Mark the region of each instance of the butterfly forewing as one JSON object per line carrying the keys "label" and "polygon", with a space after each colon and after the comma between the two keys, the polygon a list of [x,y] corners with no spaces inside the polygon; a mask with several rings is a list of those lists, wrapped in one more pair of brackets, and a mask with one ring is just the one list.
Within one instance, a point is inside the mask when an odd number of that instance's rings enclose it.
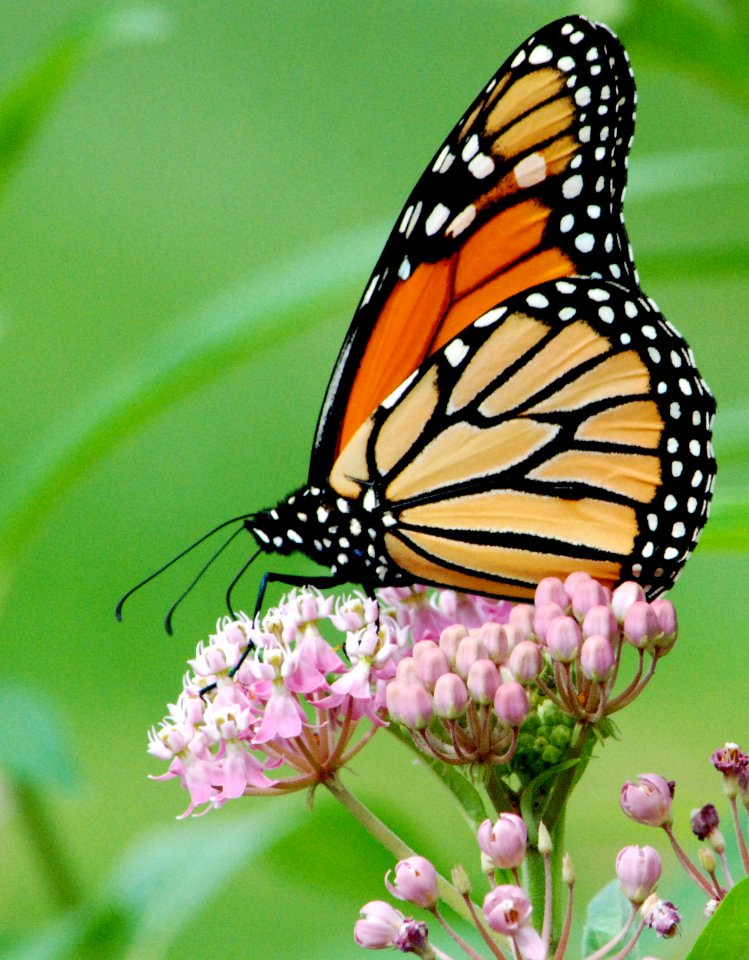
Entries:
{"label": "butterfly forewing", "polygon": [[607,28],[576,16],[546,26],[521,46],[496,73],[439,150],[410,195],[372,275],[342,349],[322,409],[310,467],[310,482],[324,482],[334,461],[363,422],[416,368],[494,305],[541,282],[581,274],[635,284],[635,274],[621,217],[627,155],[634,123],[635,89],[625,51]]}
{"label": "butterfly forewing", "polygon": [[365,421],[337,460],[330,480],[335,490],[353,500],[366,493],[385,519],[384,545],[391,562],[417,580],[510,597],[530,598],[538,580],[547,575],[565,576],[581,567],[608,585],[635,576],[652,596],[669,587],[694,546],[706,518],[715,470],[710,437],[714,402],[697,371],[687,345],[648,300],[613,283],[588,277],[544,283],[493,308],[437,352]]}

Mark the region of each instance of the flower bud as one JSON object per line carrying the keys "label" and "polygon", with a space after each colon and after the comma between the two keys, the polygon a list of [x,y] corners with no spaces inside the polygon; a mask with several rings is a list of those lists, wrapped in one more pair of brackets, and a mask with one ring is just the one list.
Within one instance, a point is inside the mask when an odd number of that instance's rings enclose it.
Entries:
{"label": "flower bud", "polygon": [[590,608],[594,606],[609,604],[609,595],[606,589],[595,580],[589,578],[576,585],[572,597],[572,607],[574,615],[581,622]]}
{"label": "flower bud", "polygon": [[513,649],[508,662],[509,669],[517,682],[524,684],[532,683],[540,674],[543,663],[541,649],[535,642],[527,640],[521,642]]}
{"label": "flower bud", "polygon": [[444,719],[456,719],[462,716],[466,709],[469,697],[465,682],[456,673],[447,673],[439,677],[435,685],[433,699],[434,714]]}
{"label": "flower bud", "polygon": [[536,588],[534,599],[534,603],[537,608],[546,604],[553,603],[557,604],[564,612],[569,605],[569,597],[565,589],[564,584],[559,578],[553,577],[546,577],[539,582]]}
{"label": "flower bud", "polygon": [[707,804],[700,808],[692,811],[690,819],[692,832],[699,840],[705,840],[719,825],[720,820],[717,810],[713,804]]}
{"label": "flower bud", "polygon": [[700,847],[698,850],[698,858],[703,869],[707,872],[711,874],[715,872],[717,868],[717,863],[714,852],[709,847]]}
{"label": "flower bud", "polygon": [[517,868],[522,864],[525,857],[527,838],[527,829],[521,817],[510,813],[501,813],[493,825],[489,818],[482,822],[477,831],[478,845],[489,861],[491,870]]}
{"label": "flower bud", "polygon": [[508,727],[519,728],[527,717],[530,711],[530,701],[524,687],[519,683],[511,681],[500,685],[496,693],[494,702],[495,712],[502,723]]}
{"label": "flower bud", "polygon": [[419,678],[428,691],[433,691],[436,683],[440,676],[449,672],[450,668],[448,658],[438,645],[431,641],[422,641],[414,647],[413,658]]}
{"label": "flower bud", "polygon": [[644,902],[653,891],[660,877],[662,868],[660,856],[655,849],[650,846],[641,846],[632,845],[622,849],[617,856],[616,863],[616,871],[623,894],[633,905],[638,906]]}
{"label": "flower bud", "polygon": [[540,821],[538,825],[537,850],[543,855],[550,854],[553,849],[553,845],[551,836],[543,821]]}
{"label": "flower bud", "polygon": [[467,677],[466,684],[473,700],[477,703],[484,705],[492,703],[497,690],[500,684],[500,675],[497,667],[490,659],[482,659],[474,662]]}
{"label": "flower bud", "polygon": [[658,642],[658,648],[661,649],[666,645],[669,650],[675,641],[678,633],[678,623],[676,611],[672,602],[665,598],[658,598],[651,603],[651,608],[655,612],[658,622],[659,627],[663,634],[662,638]]}
{"label": "flower bud", "polygon": [[600,604],[590,608],[583,619],[582,628],[583,637],[587,637],[594,634],[606,636],[609,640],[613,640],[618,634],[618,626],[615,615],[609,605]]}
{"label": "flower bud", "polygon": [[562,880],[565,885],[570,886],[576,882],[576,874],[573,861],[571,857],[568,853],[564,853],[562,861]]}
{"label": "flower bud", "polygon": [[509,652],[508,640],[504,626],[500,624],[491,622],[487,622],[480,627],[478,631],[479,637],[486,649],[489,658],[496,664],[501,664],[506,660]]}
{"label": "flower bud", "polygon": [[570,663],[575,660],[581,648],[582,640],[580,629],[575,619],[569,616],[558,616],[550,624],[546,634],[546,645],[550,655],[556,660],[562,663]]}
{"label": "flower bud", "polygon": [[391,720],[398,722],[409,728],[420,730],[425,729],[430,723],[433,713],[432,697],[421,683],[402,683],[396,679],[388,684],[386,691],[386,704]]}
{"label": "flower bud", "polygon": [[483,642],[477,634],[469,634],[460,641],[456,654],[455,661],[456,672],[460,674],[464,679],[467,678],[471,668],[475,662],[481,659],[488,659],[488,652]]}
{"label": "flower bud", "polygon": [[398,682],[404,684],[417,683],[421,682],[416,664],[413,657],[406,657],[398,662],[396,669],[396,678]]}
{"label": "flower bud", "polygon": [[354,936],[357,944],[367,949],[385,949],[393,946],[395,940],[406,918],[402,913],[384,901],[371,901],[363,906],[360,911],[360,919],[355,923]]}
{"label": "flower bud", "polygon": [[545,645],[548,628],[551,622],[556,618],[564,615],[564,611],[562,607],[555,603],[549,603],[541,606],[537,606],[534,618],[534,632],[540,643]]}
{"label": "flower bud", "polygon": [[452,624],[442,630],[439,640],[439,645],[447,657],[450,663],[454,665],[458,647],[460,642],[468,633],[467,629],[461,624]]}
{"label": "flower bud", "polygon": [[533,606],[523,603],[514,605],[509,614],[509,624],[520,629],[524,634],[524,638],[528,638],[533,635],[535,610]]}
{"label": "flower bud", "polygon": [[521,627],[516,624],[509,623],[504,626],[505,635],[507,640],[508,655],[521,642],[528,639],[528,633]]}
{"label": "flower bud", "polygon": [[568,606],[571,606],[571,600],[574,593],[579,584],[592,579],[589,574],[581,571],[576,571],[567,576],[564,582],[565,591],[570,599]]}
{"label": "flower bud", "polygon": [[624,639],[638,649],[645,650],[650,649],[654,641],[659,637],[661,632],[656,613],[648,602],[639,601],[632,604],[626,613],[623,626]]}
{"label": "flower bud", "polygon": [[614,651],[610,641],[607,637],[600,635],[593,635],[586,638],[583,642],[580,654],[582,672],[587,679],[602,682],[609,678],[614,668],[616,660]]}
{"label": "flower bud", "polygon": [[656,774],[639,775],[637,783],[627,782],[621,788],[620,805],[627,816],[641,824],[657,827],[670,825],[672,821],[672,802],[675,785]]}
{"label": "flower bud", "polygon": [[438,901],[437,877],[435,868],[430,861],[423,857],[415,855],[398,862],[395,867],[395,883],[390,882],[390,870],[385,874],[385,884],[389,892],[398,899],[407,901],[428,910],[432,910]]}
{"label": "flower bud", "polygon": [[451,871],[451,880],[453,885],[461,896],[465,896],[469,894],[471,890],[471,883],[467,872],[461,864],[456,864]]}
{"label": "flower bud", "polygon": [[611,606],[614,614],[619,624],[623,624],[626,613],[630,606],[636,602],[645,600],[645,592],[641,585],[633,581],[626,581],[618,586],[614,591],[612,597]]}

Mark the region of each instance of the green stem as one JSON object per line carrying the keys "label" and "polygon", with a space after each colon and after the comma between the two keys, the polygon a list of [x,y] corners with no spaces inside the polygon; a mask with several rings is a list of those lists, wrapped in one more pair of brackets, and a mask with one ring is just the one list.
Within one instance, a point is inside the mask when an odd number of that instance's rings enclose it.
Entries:
{"label": "green stem", "polygon": [[[552,915],[550,955],[552,955],[561,933],[563,919],[562,912],[563,900],[562,863],[564,852],[565,810],[561,810],[551,833],[553,847],[551,853],[552,901]],[[527,891],[533,907],[533,918],[536,929],[540,930],[544,913],[546,894],[546,877],[543,857],[535,845],[528,843],[524,868],[524,875]]]}
{"label": "green stem", "polygon": [[[338,777],[324,783],[325,787],[376,840],[398,860],[407,858],[415,853],[407,844],[344,786]],[[454,911],[468,921],[472,922],[470,913],[462,897],[447,879],[438,874],[437,879],[440,899]]]}
{"label": "green stem", "polygon": [[47,882],[53,902],[62,910],[73,908],[82,900],[78,882],[74,877],[62,844],[54,828],[52,819],[46,812],[40,791],[27,782],[18,779],[13,785],[17,808],[19,815],[25,822],[31,842],[35,849]]}
{"label": "green stem", "polygon": [[589,738],[594,736],[592,729],[586,724],[581,724],[577,729],[577,737],[568,754],[568,759],[579,759],[578,763],[562,771],[556,779],[547,801],[543,809],[541,818],[553,836],[558,820],[563,820],[568,800],[573,788],[584,771],[588,758],[585,756]]}

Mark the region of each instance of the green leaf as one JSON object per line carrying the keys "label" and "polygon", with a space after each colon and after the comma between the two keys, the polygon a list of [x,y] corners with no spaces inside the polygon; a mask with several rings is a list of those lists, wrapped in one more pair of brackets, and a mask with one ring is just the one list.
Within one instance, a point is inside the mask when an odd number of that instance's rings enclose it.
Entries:
{"label": "green leaf", "polygon": [[162,35],[167,22],[164,14],[156,8],[133,9],[113,13],[109,12],[83,17],[65,27],[22,76],[0,94],[0,192],[4,189],[32,140],[74,73],[92,54],[124,41],[155,39]]}
{"label": "green leaf", "polygon": [[749,878],[745,878],[732,889],[721,903],[716,912],[701,934],[686,960],[749,960]]}
{"label": "green leaf", "polygon": [[[586,913],[586,920],[583,932],[581,956],[585,957],[604,946],[624,928],[632,913],[632,907],[621,892],[618,881],[614,880],[608,884],[590,901]],[[635,959],[641,955],[637,949],[627,956]]]}

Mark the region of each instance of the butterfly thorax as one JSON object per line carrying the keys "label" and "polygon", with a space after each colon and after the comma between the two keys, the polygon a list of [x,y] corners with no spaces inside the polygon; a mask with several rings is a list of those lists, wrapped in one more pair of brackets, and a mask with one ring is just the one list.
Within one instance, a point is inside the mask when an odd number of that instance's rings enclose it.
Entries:
{"label": "butterfly thorax", "polygon": [[300,551],[330,570],[332,574],[346,573],[349,582],[371,585],[400,582],[404,576],[392,565],[382,544],[383,526],[381,517],[376,518],[358,501],[342,497],[329,487],[304,486],[272,508],[258,513],[245,524],[265,552],[286,555]]}

